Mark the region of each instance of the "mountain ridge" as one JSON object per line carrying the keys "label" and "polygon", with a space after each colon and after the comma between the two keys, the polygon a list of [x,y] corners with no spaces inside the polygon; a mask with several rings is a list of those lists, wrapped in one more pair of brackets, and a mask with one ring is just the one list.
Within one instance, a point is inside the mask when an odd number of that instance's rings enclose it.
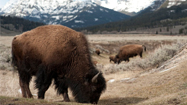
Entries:
{"label": "mountain ridge", "polygon": [[[88,26],[101,24],[120,20],[127,18],[131,17],[130,16],[102,7],[94,3],[89,0],[82,1],[76,0],[75,1],[71,0],[62,0],[64,1],[57,0],[53,0],[53,2],[50,2],[50,0],[33,0],[31,3],[31,0],[16,0],[16,2],[11,1],[2,8],[1,13],[2,15],[7,16],[9,15],[14,16],[21,17],[27,19],[31,21],[41,22],[47,24],[63,24],[61,25],[67,24],[65,25],[72,28],[75,27],[84,27]],[[80,17],[79,15],[84,13],[84,17]],[[98,12],[100,16],[95,17]],[[110,16],[110,14],[115,14],[115,16]],[[82,23],[79,25],[77,25],[77,22]],[[91,20],[88,25],[88,21],[86,20]],[[84,20],[80,19],[82,18],[86,19]],[[72,22],[69,25],[68,22]],[[87,18],[87,19],[84,18],[88,17]]]}
{"label": "mountain ridge", "polygon": [[[10,15],[11,16],[15,16],[19,17],[24,18],[31,21],[40,22],[47,24],[59,24],[67,26],[71,28],[76,28],[87,27],[113,22],[125,20],[130,18],[130,16],[136,16],[137,14],[141,14],[146,11],[145,10],[150,12],[154,12],[162,8],[169,8],[173,5],[178,5],[182,3],[187,2],[186,0],[148,0],[149,5],[142,5],[144,2],[135,4],[137,0],[120,0],[116,1],[110,0],[83,0],[85,1],[77,0],[52,0],[54,1],[48,0],[10,0],[0,11],[0,15],[6,16]],[[134,3],[135,5],[132,9],[141,10],[139,11],[133,11],[133,13],[130,13],[127,11]],[[109,8],[115,7],[118,3],[119,5],[120,3],[119,8],[108,9]],[[122,7],[123,4],[127,5],[131,5],[128,7],[123,6],[123,8]],[[142,6],[135,8],[133,8],[137,6],[136,5],[140,5],[140,3]],[[113,5],[110,7],[106,6],[108,5]],[[101,7],[104,5],[105,2],[105,7]],[[129,15],[122,14],[125,13]],[[137,8],[142,8],[142,11],[141,9]],[[122,9],[125,8],[126,10]],[[118,11],[116,10],[119,9]],[[124,12],[122,13],[119,12]]]}
{"label": "mountain ridge", "polygon": [[[167,31],[166,34],[178,34],[182,33],[187,34],[186,28],[187,29],[185,24],[187,24],[186,19],[187,21],[187,4],[182,4],[178,6],[173,6],[169,8],[162,8],[154,12],[150,12],[151,8],[147,8],[147,10],[142,11],[142,13],[127,20],[115,22],[107,23],[108,24],[99,25],[91,27],[81,28],[83,29],[78,29],[76,30],[81,31],[85,30],[90,33],[96,33],[101,32],[99,33],[107,32],[109,33],[115,31],[119,33],[120,32],[139,32],[144,30],[144,33],[146,30],[149,31],[154,28],[158,28],[155,30],[151,32],[154,33],[162,32],[162,30],[161,28],[165,27]],[[174,33],[168,30],[170,29],[168,28],[175,29],[175,33]],[[176,30],[175,28],[178,28],[174,26],[180,26],[180,28]],[[179,31],[181,30],[182,32]],[[138,31],[139,30],[141,31]]]}

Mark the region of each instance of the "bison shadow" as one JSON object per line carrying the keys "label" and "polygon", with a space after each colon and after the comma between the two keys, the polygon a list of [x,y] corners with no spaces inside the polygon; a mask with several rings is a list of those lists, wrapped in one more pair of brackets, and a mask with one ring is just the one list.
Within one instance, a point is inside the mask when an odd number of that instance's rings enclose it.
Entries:
{"label": "bison shadow", "polygon": [[136,104],[140,102],[148,99],[149,98],[145,98],[133,97],[127,97],[123,98],[116,98],[102,99],[99,100],[98,104],[105,105],[123,105],[132,104]]}

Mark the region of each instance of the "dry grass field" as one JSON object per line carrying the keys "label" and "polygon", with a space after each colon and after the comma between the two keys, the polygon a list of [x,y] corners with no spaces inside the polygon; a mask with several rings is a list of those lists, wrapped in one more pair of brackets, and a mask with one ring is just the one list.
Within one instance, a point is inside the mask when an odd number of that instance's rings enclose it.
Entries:
{"label": "dry grass field", "polygon": [[[107,89],[101,96],[98,104],[103,105],[187,105],[187,40],[187,36],[172,36],[154,35],[136,34],[124,35],[86,35],[90,45],[90,52],[91,52],[93,61],[97,61],[96,67],[103,72],[105,78],[107,82]],[[21,96],[17,73],[13,72],[9,61],[10,57],[12,36],[0,36],[0,101],[0,105],[83,105],[75,102],[71,94],[71,90],[69,93],[71,102],[70,103],[62,102],[63,98],[57,95],[52,84],[46,93],[45,100],[37,100],[37,91],[34,87],[33,78],[30,85],[32,94],[34,95],[34,99],[25,99]],[[119,48],[126,44],[141,44],[146,45],[147,51],[143,53],[143,58],[140,58],[139,56],[131,58],[129,62],[123,62],[119,65],[109,62],[109,56],[114,55],[118,52]],[[101,53],[99,56],[94,53],[95,49],[100,49]]]}

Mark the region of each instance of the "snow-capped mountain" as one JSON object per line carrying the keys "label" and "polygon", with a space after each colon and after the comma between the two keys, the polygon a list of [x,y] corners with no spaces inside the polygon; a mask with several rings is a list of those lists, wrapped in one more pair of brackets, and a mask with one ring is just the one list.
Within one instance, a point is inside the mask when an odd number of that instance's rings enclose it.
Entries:
{"label": "snow-capped mountain", "polygon": [[155,0],[151,6],[148,6],[152,9],[150,10],[153,11],[157,10],[162,6],[160,5],[164,5],[162,4],[167,0]]}
{"label": "snow-capped mountain", "polygon": [[133,12],[137,13],[149,7],[153,8],[152,9],[152,11],[156,10],[160,8],[160,6],[162,6],[166,8],[170,8],[172,6],[179,5],[183,3],[183,2],[187,2],[187,0],[90,0],[93,2],[99,5],[107,8],[112,9],[116,11],[123,12],[125,11],[126,12],[132,13]]}
{"label": "snow-capped mountain", "polygon": [[101,24],[111,22],[123,20],[130,17],[124,14],[118,12],[133,12],[137,13],[146,8],[151,7],[152,11],[156,10],[161,7],[169,8],[170,7],[174,5],[179,5],[184,2],[187,2],[186,0],[143,0],[145,1],[139,0],[10,0],[0,11],[0,15],[3,15],[7,16],[8,15],[20,17],[30,20],[38,22],[42,22],[48,24],[60,24],[65,25],[69,27],[83,27]]}
{"label": "snow-capped mountain", "polygon": [[187,3],[187,0],[166,0],[165,4],[164,2],[164,7],[170,8],[171,6],[175,6],[179,5],[183,3]]}
{"label": "snow-capped mountain", "polygon": [[85,1],[79,0],[10,0],[2,9],[0,12],[3,15],[8,15],[20,17],[34,21],[41,22],[48,24],[63,24],[61,25],[68,23],[68,22],[72,23],[67,25],[70,27],[82,27],[94,25],[101,24],[114,21],[118,21],[129,17],[129,16],[100,6],[94,3],[89,0],[83,0]]}
{"label": "snow-capped mountain", "polygon": [[155,0],[153,4],[149,7],[153,8],[150,10],[154,11],[157,10],[161,8],[169,8],[173,6],[177,6],[182,4],[186,4],[187,2],[187,0]]}
{"label": "snow-capped mountain", "polygon": [[153,4],[154,1],[157,1],[155,0],[92,0],[92,2],[94,2],[99,5],[107,8],[112,9],[116,11],[121,11],[132,12],[136,12],[136,13],[144,9]]}

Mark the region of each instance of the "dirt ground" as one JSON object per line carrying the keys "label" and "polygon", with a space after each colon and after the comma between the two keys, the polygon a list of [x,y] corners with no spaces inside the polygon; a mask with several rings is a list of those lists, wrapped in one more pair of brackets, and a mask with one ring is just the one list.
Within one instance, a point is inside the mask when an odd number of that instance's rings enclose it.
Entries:
{"label": "dirt ground", "polygon": [[[113,73],[107,74],[104,73],[104,76],[107,82],[107,87],[106,91],[102,94],[98,104],[105,105],[176,105],[180,104],[183,105],[187,105],[187,64],[186,66],[187,60],[187,46],[183,50],[172,59],[169,60],[162,65],[157,68],[151,68],[145,72],[146,71],[138,69],[136,70],[130,70]],[[164,44],[170,44],[175,43],[179,41],[187,41],[187,36],[174,36],[152,35],[148,35],[142,34],[136,35],[130,34],[132,35],[86,35],[90,45],[90,47],[94,52],[94,49],[100,49],[102,55],[98,56],[92,52],[92,58],[97,61],[99,66],[102,65],[114,64],[109,62],[108,56],[116,54],[119,49],[122,45],[135,43],[136,44],[144,44],[147,48],[148,53],[154,51],[158,47]],[[20,101],[21,96],[17,73],[9,70],[0,70],[0,97],[0,104],[7,105],[12,104],[18,105],[22,105]],[[50,102],[54,102],[48,105],[56,104],[57,101],[59,105],[65,102],[59,102],[63,100],[62,96],[57,96],[53,86],[52,84],[46,93],[45,97],[45,101]],[[13,38],[12,36],[7,37],[3,36],[0,36],[0,44],[3,44],[8,47],[11,47],[11,42]],[[36,98],[37,91],[34,87],[33,78],[30,85],[34,98],[38,102],[34,104],[36,105],[42,104]],[[64,103],[66,104],[74,105],[75,103],[70,90],[70,99],[72,103]],[[25,104],[30,104],[31,102],[27,100]],[[13,98],[4,98],[4,96],[9,97],[15,97]]]}

